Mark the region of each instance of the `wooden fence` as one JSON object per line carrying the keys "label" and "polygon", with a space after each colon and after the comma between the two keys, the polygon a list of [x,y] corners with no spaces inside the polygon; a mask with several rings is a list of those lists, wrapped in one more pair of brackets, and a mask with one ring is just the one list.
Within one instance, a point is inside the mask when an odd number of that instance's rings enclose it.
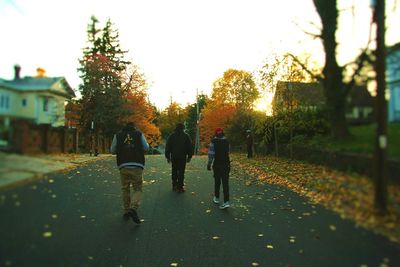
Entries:
{"label": "wooden fence", "polygon": [[84,135],[75,128],[59,127],[56,128],[46,124],[37,125],[27,120],[13,120],[11,124],[11,135],[10,150],[18,153],[25,154],[48,153],[94,153],[95,151],[98,153],[109,153],[110,142],[109,138],[106,138],[101,135],[93,136],[89,134],[88,136]]}

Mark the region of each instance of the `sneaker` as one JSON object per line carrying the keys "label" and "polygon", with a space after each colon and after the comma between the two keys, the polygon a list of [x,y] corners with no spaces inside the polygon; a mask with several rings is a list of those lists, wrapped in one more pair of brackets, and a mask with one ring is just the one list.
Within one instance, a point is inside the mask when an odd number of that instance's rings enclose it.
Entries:
{"label": "sneaker", "polygon": [[123,214],[123,220],[128,221],[130,217],[130,211],[126,212]]}
{"label": "sneaker", "polygon": [[132,219],[136,224],[140,224],[141,222],[135,209],[131,209],[129,213],[129,214]]}
{"label": "sneaker", "polygon": [[182,187],[178,187],[176,191],[180,193],[186,192],[184,191],[186,190]]}
{"label": "sneaker", "polygon": [[230,207],[230,205],[229,201],[227,201],[223,203],[219,208],[221,209],[225,209]]}
{"label": "sneaker", "polygon": [[213,202],[216,204],[219,204],[220,203],[219,198],[218,198],[214,196],[213,198]]}

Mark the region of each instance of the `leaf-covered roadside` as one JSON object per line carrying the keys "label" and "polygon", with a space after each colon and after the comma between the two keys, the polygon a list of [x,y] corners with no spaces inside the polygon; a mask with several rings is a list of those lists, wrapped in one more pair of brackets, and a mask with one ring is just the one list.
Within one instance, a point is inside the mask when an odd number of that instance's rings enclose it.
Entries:
{"label": "leaf-covered roadside", "polygon": [[247,184],[256,183],[262,183],[275,184],[287,187],[303,196],[308,197],[312,202],[324,205],[327,208],[336,212],[344,219],[351,219],[359,226],[366,228],[383,235],[387,237],[392,241],[400,243],[400,185],[388,185],[388,206],[389,214],[383,217],[376,214],[374,210],[373,200],[374,196],[374,189],[372,180],[367,177],[354,174],[350,174],[330,169],[326,167],[270,156],[259,156],[248,160],[243,154],[232,154],[232,166],[233,174],[237,177],[244,177],[248,179]]}

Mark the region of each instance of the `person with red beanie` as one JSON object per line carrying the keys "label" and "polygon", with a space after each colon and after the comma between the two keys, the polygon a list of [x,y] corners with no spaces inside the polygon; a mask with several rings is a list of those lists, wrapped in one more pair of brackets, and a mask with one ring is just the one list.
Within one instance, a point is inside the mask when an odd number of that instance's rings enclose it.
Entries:
{"label": "person with red beanie", "polygon": [[215,128],[215,135],[211,141],[209,145],[208,154],[208,158],[207,171],[213,169],[214,179],[214,193],[213,202],[219,205],[220,187],[222,183],[224,198],[223,204],[220,207],[220,209],[225,209],[230,207],[229,196],[229,177],[230,169],[229,146],[229,141],[225,136],[222,128]]}

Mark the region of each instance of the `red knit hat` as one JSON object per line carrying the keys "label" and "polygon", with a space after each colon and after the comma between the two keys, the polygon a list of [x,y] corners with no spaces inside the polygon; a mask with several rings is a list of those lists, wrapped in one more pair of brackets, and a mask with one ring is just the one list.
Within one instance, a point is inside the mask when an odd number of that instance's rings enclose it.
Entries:
{"label": "red knit hat", "polygon": [[215,134],[222,133],[223,133],[223,129],[219,127],[217,128],[215,128]]}

